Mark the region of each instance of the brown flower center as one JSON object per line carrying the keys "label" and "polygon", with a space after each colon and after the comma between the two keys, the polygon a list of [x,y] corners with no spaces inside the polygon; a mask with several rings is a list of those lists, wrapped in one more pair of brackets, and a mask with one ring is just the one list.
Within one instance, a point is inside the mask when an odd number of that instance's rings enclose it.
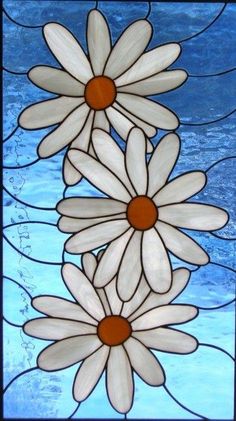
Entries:
{"label": "brown flower center", "polygon": [[130,225],[136,229],[141,230],[147,230],[154,226],[158,218],[158,212],[157,208],[155,204],[149,197],[145,196],[138,196],[132,199],[128,205],[127,212],[127,217]]}
{"label": "brown flower center", "polygon": [[85,88],[85,92],[84,96],[87,103],[91,108],[97,111],[99,110],[103,110],[112,105],[116,97],[116,88],[113,80],[108,77],[104,76],[97,76],[89,80]]}
{"label": "brown flower center", "polygon": [[105,344],[109,346],[121,345],[124,341],[130,337],[132,331],[130,323],[124,318],[120,316],[114,316],[108,316],[102,319],[98,325],[97,333],[100,340]]}

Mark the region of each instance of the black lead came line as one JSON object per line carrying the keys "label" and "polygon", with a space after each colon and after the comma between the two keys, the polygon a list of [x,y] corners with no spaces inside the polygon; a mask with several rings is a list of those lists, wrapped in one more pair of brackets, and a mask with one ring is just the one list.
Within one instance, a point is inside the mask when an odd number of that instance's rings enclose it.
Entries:
{"label": "black lead came line", "polygon": [[4,143],[10,139],[15,133],[18,129],[19,128],[18,124],[13,130],[7,137],[3,139],[3,143]]}
{"label": "black lead came line", "polygon": [[228,118],[230,116],[236,112],[236,109],[235,109],[226,115],[214,120],[206,122],[198,123],[187,123],[180,121],[180,125],[185,126],[202,126],[211,124],[215,123],[219,121],[221,121]]}
{"label": "black lead came line", "polygon": [[35,206],[25,202],[19,199],[7,190],[5,186],[3,186],[3,191],[4,191],[13,199],[17,202],[21,204],[30,208],[38,210],[51,211],[56,211],[56,209],[55,207],[51,208],[43,207],[39,206]]}
{"label": "black lead came line", "polygon": [[6,11],[4,7],[2,7],[2,9],[3,11],[10,21],[11,21],[15,24],[21,27],[26,28],[32,29],[43,28],[44,25],[26,25],[18,22],[10,16],[8,12]]}
{"label": "black lead came line", "polygon": [[229,73],[236,71],[236,66],[235,68],[227,69],[227,70],[216,73],[210,74],[201,75],[193,74],[189,74],[188,72],[188,77],[197,78],[215,77],[221,76],[226,74]]}

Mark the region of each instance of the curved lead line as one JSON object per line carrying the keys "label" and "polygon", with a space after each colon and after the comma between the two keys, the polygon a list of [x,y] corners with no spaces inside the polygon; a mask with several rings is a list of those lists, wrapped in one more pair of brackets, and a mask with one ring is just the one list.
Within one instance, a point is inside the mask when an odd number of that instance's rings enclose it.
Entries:
{"label": "curved lead line", "polygon": [[163,385],[163,387],[169,396],[181,407],[188,412],[204,420],[208,420],[210,419],[193,411],[188,408],[175,398],[174,396],[169,390],[166,385]]}
{"label": "curved lead line", "polygon": [[224,268],[233,272],[236,273],[236,270],[230,267],[223,264],[222,264],[215,262],[214,262],[210,260],[209,263],[210,264],[216,265],[220,267]]}
{"label": "curved lead line", "polygon": [[49,208],[37,206],[32,205],[23,201],[19,199],[7,190],[5,186],[3,186],[3,191],[4,191],[12,198],[17,202],[25,206],[29,207],[33,209],[39,210],[52,211],[56,211],[56,208]]}
{"label": "curved lead line", "polygon": [[220,17],[223,13],[227,5],[227,3],[226,2],[218,14],[207,26],[197,33],[193,35],[177,42],[182,43],[183,43],[192,39],[202,34],[203,33],[213,25]]}
{"label": "curved lead line", "polygon": [[42,159],[38,158],[37,159],[27,164],[25,164],[21,166],[4,166],[1,168],[6,169],[12,170],[25,168],[28,167],[29,167],[37,163]]}
{"label": "curved lead line", "polygon": [[42,25],[28,25],[22,24],[18,22],[9,15],[6,11],[4,7],[2,7],[2,9],[3,11],[10,21],[11,21],[15,24],[22,27],[27,28],[33,29],[37,28],[41,28],[44,26]]}
{"label": "curved lead line", "polygon": [[7,137],[3,139],[3,143],[4,143],[10,139],[15,133],[19,127],[19,125],[17,125],[13,130]]}
{"label": "curved lead line", "polygon": [[[81,404],[81,402],[79,402],[77,406],[73,412],[68,418],[69,419],[70,419],[75,415],[79,408]],[[98,3],[97,1],[96,3]]]}
{"label": "curved lead line", "polygon": [[236,298],[235,298],[230,301],[224,304],[214,307],[202,307],[198,306],[196,307],[200,310],[209,310],[207,311],[215,310],[225,307],[231,304],[236,301]]}
{"label": "curved lead line", "polygon": [[64,263],[62,262],[58,262],[42,261],[29,256],[25,254],[15,246],[11,242],[4,233],[3,236],[3,237],[8,244],[17,252],[22,256],[34,262],[43,264],[52,265],[56,265],[60,266]]}
{"label": "curved lead line", "polygon": [[236,67],[231,69],[230,69],[216,73],[203,75],[199,75],[189,74],[188,72],[188,77],[197,78],[214,77],[215,77],[227,74],[228,73],[236,71]]}
{"label": "curved lead line", "polygon": [[20,221],[22,222],[18,222],[10,224],[7,225],[2,227],[3,230],[11,227],[20,225],[35,224],[41,224],[51,226],[57,227],[57,224],[47,222],[43,221]]}
{"label": "curved lead line", "polygon": [[209,166],[208,169],[205,170],[206,173],[210,171],[213,167],[222,162],[229,159],[236,159],[236,154],[235,156],[231,156],[223,158],[217,161]]}
{"label": "curved lead line", "polygon": [[7,276],[3,275],[3,279],[5,278],[9,280],[17,285],[21,288],[23,289],[23,290],[28,296],[32,301],[33,297],[30,293],[29,293],[27,289],[18,282],[11,278]]}
{"label": "curved lead line", "polygon": [[64,200],[66,197],[66,193],[69,186],[65,186],[65,188],[64,188],[62,196]]}
{"label": "curved lead line", "polygon": [[148,20],[149,17],[152,11],[152,5],[150,1],[146,2],[148,3],[148,10],[146,16],[145,15],[144,19]]}
{"label": "curved lead line", "polygon": [[217,233],[209,232],[212,236],[216,237],[216,238],[228,241],[235,241],[236,239],[236,237],[226,238],[216,234]]}
{"label": "curved lead line", "polygon": [[16,75],[27,75],[28,73],[28,71],[24,71],[20,72],[10,70],[3,66],[2,68],[3,70],[4,71],[11,74]]}
{"label": "curved lead line", "polygon": [[22,325],[19,325],[11,322],[4,317],[6,316],[4,316],[2,317],[5,322],[10,325],[14,327],[21,328],[22,328]]}
{"label": "curved lead line", "polygon": [[234,361],[235,361],[235,358],[228,352],[222,348],[211,344],[201,343],[199,343],[199,346],[203,346],[215,349],[219,351],[220,351],[225,354]]}
{"label": "curved lead line", "polygon": [[236,112],[236,109],[235,109],[226,115],[214,120],[208,122],[196,123],[187,123],[180,121],[180,125],[185,126],[202,126],[215,123],[219,121],[221,121],[227,118],[232,115],[232,114]]}
{"label": "curved lead line", "polygon": [[36,366],[34,367],[30,367],[32,368],[27,369],[24,371],[15,376],[7,385],[3,390],[3,392],[4,394],[15,380],[16,380],[23,375],[33,371],[37,369],[40,369]]}

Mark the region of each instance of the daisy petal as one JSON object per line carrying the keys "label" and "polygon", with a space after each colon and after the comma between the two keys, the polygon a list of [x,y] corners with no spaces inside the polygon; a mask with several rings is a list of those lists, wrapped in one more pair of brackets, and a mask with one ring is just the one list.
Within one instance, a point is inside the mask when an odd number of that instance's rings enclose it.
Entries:
{"label": "daisy petal", "polygon": [[65,156],[65,157],[63,165],[63,177],[66,185],[71,186],[77,184],[82,178],[82,174],[79,173],[73,166],[68,159],[66,155]]}
{"label": "daisy petal", "polygon": [[99,128],[97,129],[101,129],[107,132],[109,132],[110,128],[110,125],[108,120],[104,111],[96,111],[95,114],[94,124],[93,125],[94,129]]}
{"label": "daisy petal", "polygon": [[170,133],[162,138],[156,148],[149,162],[148,168],[149,172],[149,180],[148,195],[153,196],[166,182],[178,158],[180,147],[180,139],[176,134]]}
{"label": "daisy petal", "polygon": [[114,408],[119,412],[123,413],[127,413],[130,409],[132,405],[133,401],[133,388],[134,390],[132,372],[128,358],[123,346],[115,346],[110,349],[110,353],[108,361],[107,370],[107,385],[108,395],[111,403]]}
{"label": "daisy petal", "polygon": [[[128,317],[130,313],[129,321],[133,320],[142,314],[154,308],[159,306],[168,304],[176,298],[183,290],[185,288],[190,277],[190,271],[182,268],[173,271],[173,279],[171,289],[167,293],[163,294],[158,294],[151,291],[145,298],[146,298],[141,306],[137,305],[133,310],[135,311],[131,314],[131,312],[127,315]],[[123,316],[125,305],[124,307],[122,313]]]}
{"label": "daisy petal", "polygon": [[100,261],[102,256],[104,253],[105,249],[103,249],[99,250],[99,252],[97,254],[97,261],[99,262]]}
{"label": "daisy petal", "polygon": [[84,85],[75,79],[69,74],[61,69],[56,68],[48,66],[36,66],[31,69],[28,74],[29,79],[38,87],[47,91],[61,95],[64,95],[72,97],[78,97],[84,95]]}
{"label": "daisy petal", "polygon": [[184,323],[191,320],[196,317],[198,313],[198,309],[194,306],[184,305],[170,304],[172,305],[166,305],[161,307],[155,308],[147,312],[140,316],[132,322],[132,328],[135,332],[135,330],[146,330],[156,328],[160,326],[163,326],[171,324],[177,324]]}
{"label": "daisy petal", "polygon": [[67,300],[52,296],[40,296],[34,298],[32,302],[33,307],[40,312],[47,315],[51,317],[66,319],[73,320],[78,320],[78,321],[96,325],[97,321],[93,318],[86,312],[84,310],[81,306],[76,303]]}
{"label": "daisy petal", "polygon": [[78,42],[70,32],[63,26],[59,24],[55,23],[49,23],[44,26],[43,30],[46,41],[49,47],[53,54],[59,62],[70,74],[83,83],[87,83],[93,76],[92,70],[88,60],[83,50]]}
{"label": "daisy petal", "polygon": [[165,376],[162,368],[159,363],[155,357],[144,345],[134,338],[130,337],[124,344],[124,346],[128,354],[132,368],[136,371],[143,381],[152,386],[159,386],[163,384],[165,380]]}
{"label": "daisy petal", "polygon": [[59,219],[58,226],[61,231],[67,233],[75,233],[80,231],[84,229],[98,224],[102,222],[105,222],[111,220],[123,219],[127,218],[125,213],[122,214],[109,216],[97,218],[81,219],[74,218],[68,217],[62,217]]}
{"label": "daisy petal", "polygon": [[144,273],[147,280],[151,288],[156,292],[160,293],[164,293],[170,288],[172,277],[171,266],[167,252],[158,234],[155,229],[151,229],[144,232],[143,236],[142,249],[142,261]]}
{"label": "daisy petal", "polygon": [[57,211],[61,214],[71,217],[78,218],[94,218],[99,217],[110,216],[121,213],[126,211],[126,205],[123,203],[116,200],[109,199],[105,198],[97,198],[86,197],[82,198],[68,198],[61,201],[59,203],[57,206]]}
{"label": "daisy petal", "polygon": [[142,231],[135,231],[128,243],[122,259],[118,274],[117,281],[117,287],[119,296],[122,301],[126,301],[130,300],[134,293],[137,287],[141,277],[142,272],[141,259],[141,249]]}
{"label": "daisy petal", "polygon": [[150,292],[150,289],[146,281],[144,276],[142,276],[139,287],[134,295],[130,301],[124,303],[122,310],[122,314],[121,315],[126,318],[127,318],[138,308],[139,308],[143,301],[145,301]]}
{"label": "daisy petal", "polygon": [[23,329],[25,333],[31,336],[36,337],[41,339],[52,340],[61,340],[68,337],[77,336],[85,334],[96,334],[97,328],[94,326],[84,323],[75,321],[67,320],[52,318],[39,318],[30,321],[25,324]]}
{"label": "daisy petal", "polygon": [[187,354],[192,352],[196,350],[198,343],[194,337],[190,335],[174,329],[166,328],[158,328],[145,331],[133,332],[133,336],[142,342],[146,347],[166,352],[181,354]]}
{"label": "daisy petal", "polygon": [[115,278],[107,285],[106,285],[105,289],[112,312],[112,314],[116,315],[120,314],[120,311],[122,307],[122,302],[118,296],[116,288],[117,279]]}
{"label": "daisy petal", "polygon": [[227,223],[228,219],[228,214],[223,210],[217,207],[208,205],[192,203],[186,203],[184,204],[180,204],[165,206],[159,209],[159,218],[163,221],[182,228],[198,230],[203,231],[209,231],[219,229],[223,227]]}
{"label": "daisy petal", "polygon": [[105,132],[102,130],[97,129],[93,130],[92,139],[93,145],[97,156],[100,162],[106,166],[107,168],[112,170],[116,175],[126,186],[131,194],[135,194],[134,190],[127,176],[125,167],[124,154],[119,147],[115,141]]}
{"label": "daisy petal", "polygon": [[104,17],[100,12],[96,10],[92,10],[88,15],[87,32],[87,39],[88,49],[92,67],[95,75],[101,75],[103,72],[104,66],[111,49],[111,45],[109,28]]}
{"label": "daisy petal", "polygon": [[162,206],[167,204],[181,202],[189,198],[199,192],[203,188],[206,183],[206,176],[204,172],[198,171],[192,171],[194,172],[187,173],[180,176],[171,181],[158,192],[153,198],[153,199],[157,206]]}
{"label": "daisy petal", "polygon": [[143,54],[136,63],[117,79],[116,80],[116,86],[120,87],[121,86],[138,81],[142,79],[145,79],[160,72],[170,66],[178,57],[181,51],[180,45],[175,43],[171,43],[158,47]]}
{"label": "daisy petal", "polygon": [[209,257],[205,251],[193,240],[185,234],[170,225],[157,221],[156,227],[168,250],[179,258],[186,262],[198,265],[206,265],[209,261]]}
{"label": "daisy petal", "polygon": [[85,178],[86,178],[99,189],[104,192],[111,197],[125,202],[129,202],[131,197],[126,188],[113,173],[95,159],[85,153],[81,151],[76,150],[72,150],[68,152],[68,157],[73,165],[82,173]]}
{"label": "daisy petal", "polygon": [[118,92],[130,93],[138,95],[145,96],[153,95],[162,93],[167,92],[174,89],[183,84],[183,83],[187,78],[187,73],[182,70],[174,70],[172,71],[168,71],[160,73],[143,80],[139,81],[135,83],[122,86],[118,87]]}
{"label": "daisy petal", "polygon": [[92,281],[94,274],[95,271],[97,266],[97,262],[96,257],[92,254],[94,253],[86,253],[82,255],[82,266],[85,273],[85,274],[90,281]]}
{"label": "daisy petal", "polygon": [[122,34],[113,47],[113,48],[106,64],[104,74],[108,76],[113,79],[117,77],[133,64],[140,56],[142,54],[149,42],[152,34],[152,28],[150,24],[147,20],[138,20],[129,26]]}
{"label": "daisy petal", "polygon": [[74,381],[73,391],[74,399],[79,402],[84,401],[91,393],[95,387],[98,382],[101,375],[105,367],[109,352],[109,347],[104,345],[94,353],[83,361],[76,375],[75,382]]}
{"label": "daisy petal", "polygon": [[88,279],[82,272],[82,271],[73,264],[69,263],[65,263],[62,269],[62,275],[65,283],[67,287],[71,293],[74,297],[89,314],[97,320],[101,320],[105,316],[104,311],[98,296],[95,290]]}
{"label": "daisy petal", "polygon": [[65,247],[68,252],[78,254],[93,250],[99,247],[104,245],[120,236],[122,234],[129,228],[129,223],[125,220],[112,220],[92,226],[79,232],[79,233],[71,237],[66,243]]}
{"label": "daisy petal", "polygon": [[85,336],[80,336],[64,339],[51,345],[46,348],[39,354],[37,363],[39,367],[43,370],[48,371],[53,371],[63,369],[71,366],[85,358],[91,354],[102,345],[102,344],[96,335],[83,335]]}
{"label": "daisy petal", "polygon": [[[148,137],[153,137],[155,136],[157,132],[156,128],[152,126],[147,124],[142,120],[139,119],[131,113],[126,110],[122,107],[116,102],[113,104],[113,108],[114,108],[129,119],[130,121],[134,123],[134,125],[138,127],[143,130]],[[153,146],[151,142],[147,138],[147,152],[150,153],[153,151]]]}
{"label": "daisy petal", "polygon": [[73,148],[77,148],[86,152],[88,149],[90,141],[91,135],[91,131],[93,126],[94,116],[94,111],[90,111],[85,124],[82,130],[79,135],[75,138],[71,144],[72,149]]}
{"label": "daisy petal", "polygon": [[57,124],[63,121],[66,117],[70,113],[84,102],[84,98],[77,98],[59,97],[59,98],[47,100],[37,103],[28,107],[20,114],[19,121],[20,126],[26,129],[38,129],[47,127],[53,125]]}
{"label": "daisy petal", "polygon": [[42,140],[38,148],[38,154],[41,158],[45,158],[49,157],[53,155],[62,149],[70,143],[80,132],[84,126],[89,110],[88,106],[84,103],[73,111],[69,115],[60,125],[60,126],[53,131]]}
{"label": "daisy petal", "polygon": [[123,140],[126,140],[128,135],[130,131],[134,126],[134,123],[130,121],[130,120],[118,111],[113,107],[110,107],[106,109],[106,114],[112,126],[118,134]]}
{"label": "daisy petal", "polygon": [[131,182],[135,189],[138,195],[145,195],[147,188],[147,174],[146,151],[146,140],[144,134],[139,128],[135,128],[131,130],[128,138],[126,150],[126,160],[127,172],[131,181]]}
{"label": "daisy petal", "polygon": [[110,243],[102,256],[94,276],[94,285],[97,287],[103,287],[109,283],[113,279],[116,274],[122,257],[127,244],[134,230],[130,228],[122,235],[114,241]]}
{"label": "daisy petal", "polygon": [[111,312],[110,308],[105,292],[103,288],[97,288],[96,290],[101,302],[103,305],[106,316],[107,316],[111,315]]}
{"label": "daisy petal", "polygon": [[147,99],[137,95],[124,93],[117,93],[117,102],[121,104],[124,108],[133,113],[139,118],[152,125],[161,129],[168,130],[173,130],[177,128],[179,124],[179,121],[176,115],[167,108],[149,99]]}

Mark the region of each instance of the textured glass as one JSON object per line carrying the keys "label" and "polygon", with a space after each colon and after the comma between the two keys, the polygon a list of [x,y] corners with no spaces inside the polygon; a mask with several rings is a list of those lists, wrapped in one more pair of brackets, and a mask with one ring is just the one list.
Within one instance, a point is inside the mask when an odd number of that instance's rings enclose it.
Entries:
{"label": "textured glass", "polygon": [[[235,81],[236,5],[219,3],[169,3],[152,2],[150,11],[148,2],[101,2],[96,7],[105,14],[111,29],[113,42],[130,23],[147,15],[154,28],[153,37],[148,49],[169,42],[181,42],[182,55],[171,68],[184,69],[190,74],[187,82],[179,89],[154,97],[157,101],[175,111],[182,123],[177,131],[182,141],[181,153],[172,178],[186,171],[201,170],[207,172],[208,183],[204,190],[194,197],[194,202],[211,203],[228,211],[230,220],[226,227],[215,233],[190,231],[190,235],[207,251],[211,258],[210,264],[199,268],[173,258],[174,265],[188,267],[192,272],[189,284],[175,302],[195,305],[200,308],[199,317],[180,328],[198,338],[200,345],[195,354],[179,355],[155,352],[166,373],[166,387],[149,387],[136,375],[134,404],[126,418],[179,419],[201,419],[233,420],[233,368],[235,304],[235,182],[236,118],[235,109],[236,85]],[[2,3],[8,15],[3,15],[4,43],[3,59],[4,65],[4,167],[4,276],[3,280],[4,300],[4,383],[7,388],[4,400],[4,418],[67,418],[74,414],[71,418],[125,418],[111,407],[106,394],[104,375],[90,397],[79,406],[73,399],[71,390],[78,364],[61,371],[48,373],[35,368],[38,353],[50,343],[24,335],[21,325],[28,320],[41,315],[31,307],[31,297],[47,294],[72,299],[61,278],[61,265],[63,258],[81,267],[80,257],[62,253],[64,243],[68,236],[57,229],[58,215],[54,207],[62,198],[65,187],[61,172],[64,152],[43,160],[38,160],[36,149],[41,140],[52,128],[30,131],[17,128],[17,117],[26,106],[52,97],[51,94],[36,87],[27,79],[26,73],[31,67],[41,64],[59,67],[43,40],[41,25],[51,21],[60,22],[72,31],[86,50],[86,21],[88,12],[96,6],[94,1],[29,1],[7,0]],[[105,196],[84,179],[76,187],[66,189],[66,196]],[[124,143],[112,129],[113,136],[124,150]],[[153,141],[156,145],[164,132],[160,131]],[[219,16],[209,28],[198,34]],[[14,19],[26,28],[11,21],[9,16]]]}

